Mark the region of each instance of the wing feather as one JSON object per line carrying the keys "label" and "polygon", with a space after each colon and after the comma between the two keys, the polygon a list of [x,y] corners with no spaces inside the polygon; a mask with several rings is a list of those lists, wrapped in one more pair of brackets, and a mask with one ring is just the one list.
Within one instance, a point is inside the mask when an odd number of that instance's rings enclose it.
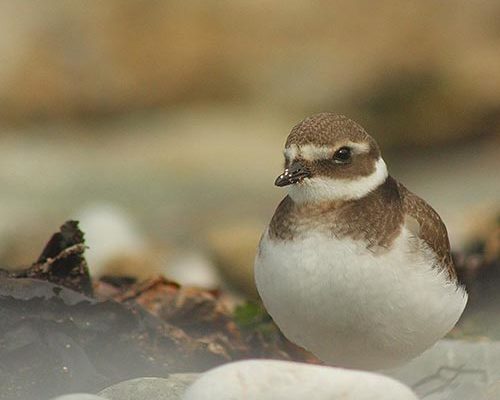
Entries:
{"label": "wing feather", "polygon": [[402,198],[403,210],[405,214],[405,222],[409,221],[407,226],[411,232],[421,239],[433,250],[436,255],[438,266],[445,270],[452,281],[456,281],[457,277],[451,254],[450,244],[446,227],[437,212],[427,203],[422,199],[410,191],[399,182],[399,190]]}

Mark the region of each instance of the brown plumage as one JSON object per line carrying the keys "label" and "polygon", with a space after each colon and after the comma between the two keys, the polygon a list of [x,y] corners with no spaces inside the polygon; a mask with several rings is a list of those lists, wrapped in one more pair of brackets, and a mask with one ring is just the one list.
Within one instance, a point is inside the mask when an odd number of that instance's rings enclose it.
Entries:
{"label": "brown plumage", "polygon": [[310,144],[314,144],[320,146],[325,146],[338,145],[345,141],[364,142],[368,142],[373,152],[372,154],[377,158],[380,153],[379,148],[376,142],[359,124],[343,115],[339,115],[331,113],[319,113],[305,119],[292,128],[285,145],[287,147],[293,144],[299,145]]}
{"label": "brown plumage", "polygon": [[[355,179],[363,176],[367,176],[373,172],[374,163],[380,156],[380,150],[375,140],[358,124],[352,120],[342,115],[338,115],[330,113],[322,113],[306,118],[294,127],[288,137],[284,147],[309,145],[322,146],[334,148],[338,148],[343,146],[350,142],[366,143],[369,147],[369,152],[357,155],[356,163],[348,164],[332,169],[330,160],[322,160],[308,161],[299,157],[298,160],[316,176],[334,177],[342,179]],[[285,160],[285,167],[288,167],[289,160]]]}
{"label": "brown plumage", "polygon": [[416,220],[418,224],[419,231],[414,233],[420,238],[433,250],[436,255],[438,265],[447,271],[448,275],[451,280],[456,281],[457,277],[451,254],[450,244],[446,227],[437,212],[426,202],[399,183],[399,192],[403,202],[403,210],[405,214],[410,216]]}
{"label": "brown plumage", "polygon": [[430,205],[407,189],[400,183],[389,176],[385,182],[376,189],[361,199],[347,201],[333,202],[296,204],[289,196],[285,197],[278,207],[270,223],[269,232],[270,238],[274,240],[291,240],[313,229],[320,229],[331,234],[337,239],[347,237],[357,240],[364,240],[368,249],[375,253],[388,250],[391,246],[410,216],[419,224],[409,228],[412,233],[427,244],[436,255],[436,265],[447,272],[450,280],[456,281],[456,276],[450,252],[450,247],[446,227],[439,216]]}

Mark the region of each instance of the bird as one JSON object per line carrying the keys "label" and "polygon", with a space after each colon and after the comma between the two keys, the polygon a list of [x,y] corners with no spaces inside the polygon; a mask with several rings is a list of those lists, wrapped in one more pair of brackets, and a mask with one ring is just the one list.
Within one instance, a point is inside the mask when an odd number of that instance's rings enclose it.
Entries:
{"label": "bird", "polygon": [[346,368],[368,370],[383,370],[404,364],[428,349],[452,329],[462,314],[468,299],[466,290],[458,280],[451,254],[447,230],[439,215],[429,204],[409,190],[390,175],[377,142],[358,124],[345,116],[331,113],[321,113],[306,118],[293,128],[287,138],[284,151],[285,170],[275,181],[275,186],[288,188],[288,192],[277,208],[261,238],[255,259],[254,270],[256,286],[265,308],[285,336],[291,341],[311,352],[326,364]]}

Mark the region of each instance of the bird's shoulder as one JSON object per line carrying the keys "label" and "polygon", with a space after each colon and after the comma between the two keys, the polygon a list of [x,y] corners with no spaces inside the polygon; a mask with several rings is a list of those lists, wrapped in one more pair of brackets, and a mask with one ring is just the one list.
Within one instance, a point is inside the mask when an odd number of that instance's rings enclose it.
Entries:
{"label": "bird's shoulder", "polygon": [[293,222],[294,211],[295,205],[293,201],[290,196],[286,196],[280,203],[275,211],[273,216],[269,225],[269,234],[271,238],[278,238],[284,240],[288,239],[292,239],[294,235]]}

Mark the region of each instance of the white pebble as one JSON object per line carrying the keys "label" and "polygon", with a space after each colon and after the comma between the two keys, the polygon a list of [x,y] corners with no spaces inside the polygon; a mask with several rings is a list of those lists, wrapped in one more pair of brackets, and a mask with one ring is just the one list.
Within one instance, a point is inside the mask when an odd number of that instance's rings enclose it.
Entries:
{"label": "white pebble", "polygon": [[391,378],[378,374],[352,370],[284,361],[268,360],[247,360],[226,364],[206,372],[190,386],[184,395],[183,400],[227,400],[234,399],[257,400],[363,400],[418,400],[417,396],[405,385]]}
{"label": "white pebble", "polygon": [[85,254],[91,275],[95,277],[99,277],[106,273],[105,268],[107,262],[118,256],[129,255],[127,256],[144,254],[149,249],[146,240],[142,234],[134,224],[131,217],[125,210],[114,204],[102,203],[97,203],[90,205],[75,213],[75,217],[80,223],[80,227],[85,235],[85,241],[88,247]]}
{"label": "white pebble", "polygon": [[54,400],[106,400],[105,398],[90,394],[80,393],[75,393],[73,394],[69,394],[58,397],[53,399]]}

